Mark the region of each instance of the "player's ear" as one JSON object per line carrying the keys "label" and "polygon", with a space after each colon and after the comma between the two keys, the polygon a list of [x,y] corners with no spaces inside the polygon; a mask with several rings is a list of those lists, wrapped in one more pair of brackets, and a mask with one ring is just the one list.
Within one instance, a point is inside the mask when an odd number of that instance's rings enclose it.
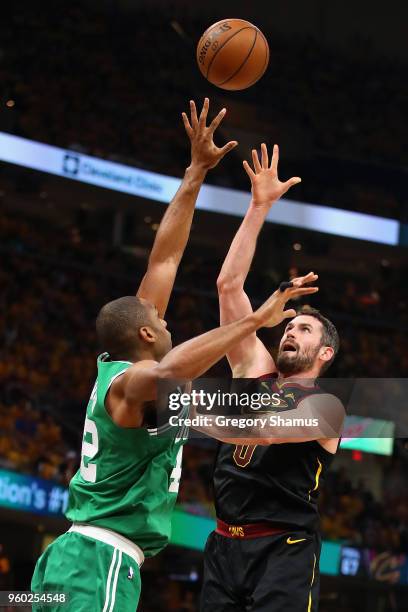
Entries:
{"label": "player's ear", "polygon": [[144,326],[140,328],[139,329],[138,333],[141,340],[148,343],[152,343],[156,342],[157,338],[156,334],[153,329],[149,326]]}
{"label": "player's ear", "polygon": [[321,346],[319,357],[322,361],[326,362],[330,361],[333,357],[334,353],[334,349],[332,347],[328,346],[323,346],[322,348]]}

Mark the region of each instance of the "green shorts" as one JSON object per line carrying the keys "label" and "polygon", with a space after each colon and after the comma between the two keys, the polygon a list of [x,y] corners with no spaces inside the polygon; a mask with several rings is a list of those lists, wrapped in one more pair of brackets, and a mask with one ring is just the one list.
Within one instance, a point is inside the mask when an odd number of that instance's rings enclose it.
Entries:
{"label": "green shorts", "polygon": [[65,592],[69,601],[65,604],[40,605],[35,603],[32,608],[33,612],[135,612],[137,608],[141,589],[140,571],[136,560],[118,548],[93,538],[74,532],[67,532],[55,540],[44,552],[37,562],[32,579],[31,590],[35,592]]}

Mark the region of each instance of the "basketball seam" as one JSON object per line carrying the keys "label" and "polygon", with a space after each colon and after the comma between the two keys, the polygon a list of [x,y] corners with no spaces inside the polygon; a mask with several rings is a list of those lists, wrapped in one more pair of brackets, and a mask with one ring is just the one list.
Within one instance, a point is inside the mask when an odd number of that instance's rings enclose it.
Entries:
{"label": "basketball seam", "polygon": [[216,57],[221,49],[234,37],[242,31],[246,29],[254,29],[253,27],[245,26],[237,31],[233,34],[218,48],[216,52],[211,59],[211,60],[208,67],[206,77],[208,80],[210,69]]}
{"label": "basketball seam", "polygon": [[252,81],[249,83],[248,87],[249,87],[262,77],[266,70],[268,64],[269,56],[269,51],[267,43],[263,35],[261,33],[261,37],[264,43],[265,47],[265,51],[266,51],[264,64],[261,71],[257,77]]}
{"label": "basketball seam", "polygon": [[227,83],[236,76],[246,63],[248,60],[253,50],[254,49],[258,34],[258,32],[256,29],[255,33],[255,37],[251,48],[248,53],[246,57],[237,70],[226,80],[221,83],[217,84],[217,86],[221,87]]}

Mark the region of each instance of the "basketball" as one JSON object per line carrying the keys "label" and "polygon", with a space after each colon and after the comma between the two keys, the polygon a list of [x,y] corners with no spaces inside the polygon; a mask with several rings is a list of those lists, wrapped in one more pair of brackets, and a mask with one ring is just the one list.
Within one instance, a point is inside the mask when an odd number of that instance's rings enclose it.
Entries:
{"label": "basketball", "polygon": [[214,24],[208,28],[200,38],[197,48],[197,60],[200,71],[209,82],[225,90],[243,90],[255,84],[263,75],[269,63],[269,48],[266,38],[258,28],[246,20],[238,19],[225,19]]}

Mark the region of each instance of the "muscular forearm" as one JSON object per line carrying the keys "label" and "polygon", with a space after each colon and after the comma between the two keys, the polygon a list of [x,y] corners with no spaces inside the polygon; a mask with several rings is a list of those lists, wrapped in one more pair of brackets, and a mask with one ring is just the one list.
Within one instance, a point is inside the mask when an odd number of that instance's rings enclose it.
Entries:
{"label": "muscular forearm", "polygon": [[177,192],[169,205],[165,214],[160,224],[149,260],[149,265],[153,265],[171,260],[177,266],[180,261],[187,243],[191,227],[196,201],[201,187],[206,175],[206,169],[196,164],[191,164],[186,170],[183,180]]}
{"label": "muscular forearm", "polygon": [[234,238],[221,270],[218,280],[218,284],[219,288],[232,285],[239,287],[243,286],[249,271],[254,256],[257,239],[264,222],[269,209],[268,207],[256,207],[252,202],[239,229]]}
{"label": "muscular forearm", "polygon": [[257,330],[262,325],[259,316],[255,313],[240,320],[225,326],[211,330],[176,347],[167,354],[160,363],[157,369],[158,377],[173,379],[195,379],[204,373],[224,356],[235,343],[240,342],[243,338]]}

